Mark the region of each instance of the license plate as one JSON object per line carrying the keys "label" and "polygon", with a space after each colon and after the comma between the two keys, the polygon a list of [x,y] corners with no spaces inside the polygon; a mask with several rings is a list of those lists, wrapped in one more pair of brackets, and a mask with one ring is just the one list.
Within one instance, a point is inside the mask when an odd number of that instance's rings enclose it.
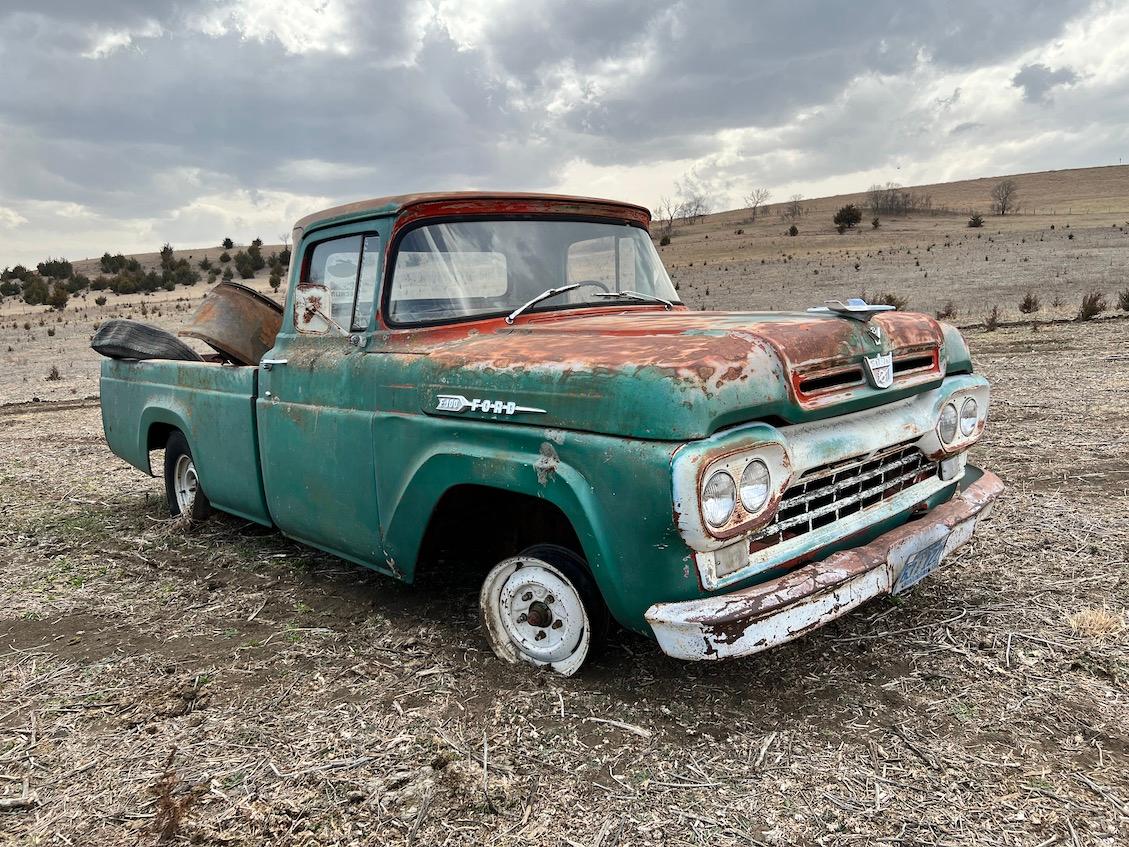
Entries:
{"label": "license plate", "polygon": [[920,581],[939,566],[945,554],[949,537],[947,535],[909,556],[901,573],[893,588],[891,593],[896,595],[906,591]]}

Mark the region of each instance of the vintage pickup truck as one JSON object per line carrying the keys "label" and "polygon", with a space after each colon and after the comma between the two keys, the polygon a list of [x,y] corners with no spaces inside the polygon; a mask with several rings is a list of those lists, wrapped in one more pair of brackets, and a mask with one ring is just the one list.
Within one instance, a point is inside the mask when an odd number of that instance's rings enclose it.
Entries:
{"label": "vintage pickup truck", "polygon": [[853,301],[791,313],[699,312],[683,306],[649,236],[647,209],[613,201],[542,195],[457,193],[388,197],[330,209],[301,219],[293,233],[293,258],[281,329],[257,366],[212,362],[105,360],[102,367],[101,402],[106,438],[116,455],[151,475],[150,453],[162,449],[169,509],[201,518],[213,507],[407,582],[440,559],[482,568],[481,611],[484,635],[499,658],[573,673],[582,665],[611,622],[656,638],[664,653],[687,660],[746,656],[798,637],[876,596],[907,590],[968,539],[1002,489],[1000,479],[967,463],[967,451],[984,433],[990,392],[958,330],[926,316]]}

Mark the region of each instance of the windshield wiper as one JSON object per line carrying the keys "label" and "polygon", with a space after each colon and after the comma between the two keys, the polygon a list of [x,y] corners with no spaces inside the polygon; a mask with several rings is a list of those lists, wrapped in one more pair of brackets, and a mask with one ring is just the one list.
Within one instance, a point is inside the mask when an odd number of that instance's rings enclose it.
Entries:
{"label": "windshield wiper", "polygon": [[673,302],[655,295],[647,294],[632,290],[626,290],[615,292],[599,292],[594,294],[595,297],[616,297],[648,302],[654,302],[663,304],[668,311],[673,308]]}
{"label": "windshield wiper", "polygon": [[565,292],[576,289],[580,287],[580,283],[576,283],[554,288],[547,289],[517,308],[504,319],[507,324],[512,324],[517,317],[531,307],[542,301],[558,295]]}

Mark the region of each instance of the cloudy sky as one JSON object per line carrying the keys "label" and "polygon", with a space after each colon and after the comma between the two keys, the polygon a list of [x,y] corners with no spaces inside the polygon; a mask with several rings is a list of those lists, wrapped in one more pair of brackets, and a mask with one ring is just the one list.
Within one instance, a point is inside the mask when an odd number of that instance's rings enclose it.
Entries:
{"label": "cloudy sky", "polygon": [[0,0],[0,266],[56,255],[77,258],[114,252],[211,244],[224,236],[273,242],[306,212],[344,200],[414,190],[482,188],[559,191],[616,197],[652,205],[691,182],[710,191],[720,207],[736,207],[750,187],[769,187],[777,199],[860,190],[877,180],[915,183],[1129,161],[1129,3],[1053,0],[806,2],[611,0],[396,0]]}

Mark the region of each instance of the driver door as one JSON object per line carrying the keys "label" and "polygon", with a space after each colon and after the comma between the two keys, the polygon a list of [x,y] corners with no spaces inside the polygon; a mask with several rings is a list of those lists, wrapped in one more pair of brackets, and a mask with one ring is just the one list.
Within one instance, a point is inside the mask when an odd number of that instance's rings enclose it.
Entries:
{"label": "driver door", "polygon": [[303,245],[299,261],[300,276],[289,297],[282,331],[261,365],[259,393],[256,403],[265,490],[272,519],[285,534],[339,556],[387,571],[378,517],[374,438],[375,410],[370,392],[366,391],[366,343],[373,317],[381,258],[381,237],[369,223],[363,231],[341,234]]}

